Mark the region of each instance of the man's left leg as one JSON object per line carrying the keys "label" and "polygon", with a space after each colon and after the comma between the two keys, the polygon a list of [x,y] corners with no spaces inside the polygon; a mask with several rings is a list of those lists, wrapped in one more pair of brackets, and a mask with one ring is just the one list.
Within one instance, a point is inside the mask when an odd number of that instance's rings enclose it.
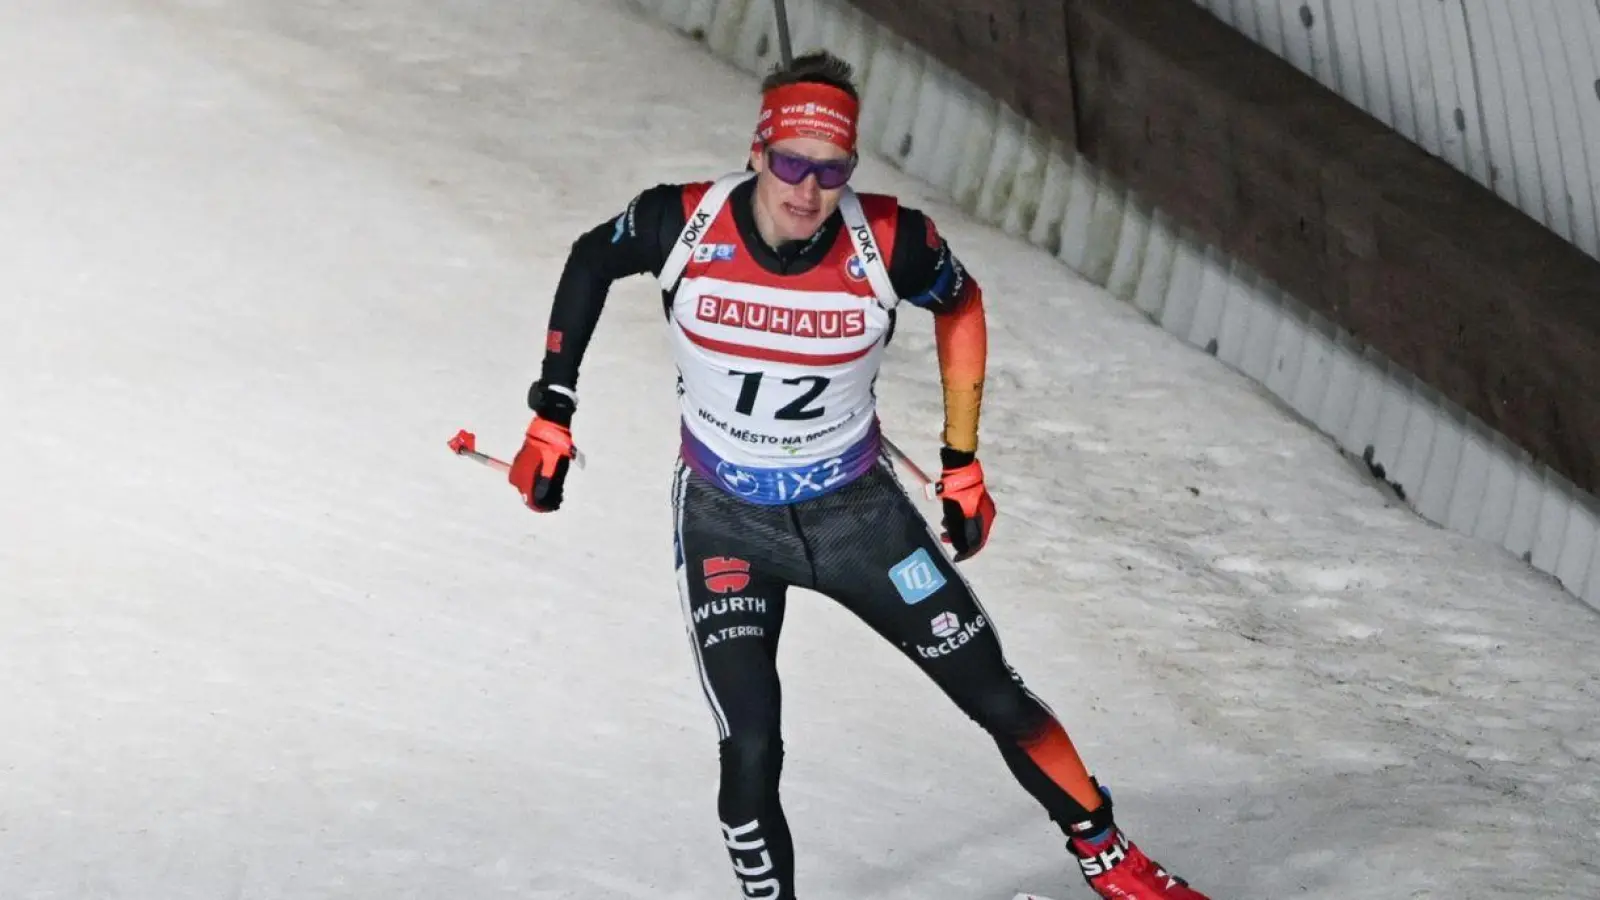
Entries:
{"label": "man's left leg", "polygon": [[920,513],[889,472],[879,469],[837,494],[808,503],[800,510],[802,530],[814,550],[817,590],[834,598],[914,661],[964,713],[990,734],[1014,777],[1065,833],[1089,884],[1105,895],[1170,900],[1205,900],[1149,862],[1115,827],[1109,797],[1093,779],[1060,721],[1027,687],[1005,659],[993,623],[962,575],[948,559]]}

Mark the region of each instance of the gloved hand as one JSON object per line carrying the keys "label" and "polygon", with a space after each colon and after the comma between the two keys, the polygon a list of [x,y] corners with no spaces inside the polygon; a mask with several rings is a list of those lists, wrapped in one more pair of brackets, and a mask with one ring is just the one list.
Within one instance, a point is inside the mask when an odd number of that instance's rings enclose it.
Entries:
{"label": "gloved hand", "polygon": [[509,482],[517,488],[527,506],[537,512],[551,512],[559,509],[563,498],[564,481],[572,460],[577,455],[569,428],[574,405],[570,399],[561,394],[546,392],[541,398],[538,392],[531,395],[537,399],[536,412],[526,431],[524,444],[514,458],[508,476]]}
{"label": "gloved hand", "polygon": [[954,560],[959,562],[974,556],[984,547],[997,512],[992,498],[985,487],[983,471],[974,454],[945,447],[941,451],[942,473],[936,487],[943,509],[944,539],[954,550]]}

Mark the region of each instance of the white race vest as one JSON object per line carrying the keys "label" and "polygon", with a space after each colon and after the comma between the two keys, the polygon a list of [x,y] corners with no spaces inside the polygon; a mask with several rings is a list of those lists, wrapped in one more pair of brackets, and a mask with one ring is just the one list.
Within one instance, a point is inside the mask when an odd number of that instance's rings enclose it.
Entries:
{"label": "white race vest", "polygon": [[852,245],[833,248],[813,271],[789,277],[762,271],[743,245],[732,216],[720,217],[730,191],[754,173],[735,173],[715,182],[691,216],[659,278],[664,291],[676,290],[670,311],[671,345],[678,370],[686,456],[702,470],[715,473],[729,490],[759,502],[787,502],[829,489],[871,468],[877,453],[876,409],[873,391],[896,298],[882,256],[856,196],[846,187],[840,206]]}

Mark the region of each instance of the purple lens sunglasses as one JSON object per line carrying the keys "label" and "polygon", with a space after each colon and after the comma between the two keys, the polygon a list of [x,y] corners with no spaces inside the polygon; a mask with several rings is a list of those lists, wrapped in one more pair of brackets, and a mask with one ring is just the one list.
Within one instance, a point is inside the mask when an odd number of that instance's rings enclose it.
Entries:
{"label": "purple lens sunglasses", "polygon": [[840,160],[820,161],[801,156],[783,153],[769,147],[764,150],[768,170],[781,181],[793,185],[801,184],[809,174],[816,174],[819,188],[830,190],[841,188],[850,180],[858,158],[853,154],[848,158]]}

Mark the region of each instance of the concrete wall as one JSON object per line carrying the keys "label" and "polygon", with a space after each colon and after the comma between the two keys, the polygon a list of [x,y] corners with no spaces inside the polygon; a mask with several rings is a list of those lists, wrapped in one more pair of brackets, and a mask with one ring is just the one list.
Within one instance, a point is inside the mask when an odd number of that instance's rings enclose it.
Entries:
{"label": "concrete wall", "polygon": [[1592,0],[1193,0],[1223,21],[1475,180],[1590,255],[1600,258],[1600,4]]}
{"label": "concrete wall", "polygon": [[[863,147],[947,193],[968,214],[1055,254],[1066,265],[1141,309],[1175,336],[1208,351],[1256,380],[1396,488],[1420,514],[1442,525],[1493,542],[1557,578],[1569,591],[1600,608],[1600,536],[1600,504],[1439,398],[1412,376],[1364,349],[1258,275],[1192,238],[1037,128],[840,0],[787,0],[795,49],[825,45],[858,66],[864,94]],[[711,52],[754,74],[776,62],[778,50],[771,0],[633,0],[675,27],[704,39]]]}

